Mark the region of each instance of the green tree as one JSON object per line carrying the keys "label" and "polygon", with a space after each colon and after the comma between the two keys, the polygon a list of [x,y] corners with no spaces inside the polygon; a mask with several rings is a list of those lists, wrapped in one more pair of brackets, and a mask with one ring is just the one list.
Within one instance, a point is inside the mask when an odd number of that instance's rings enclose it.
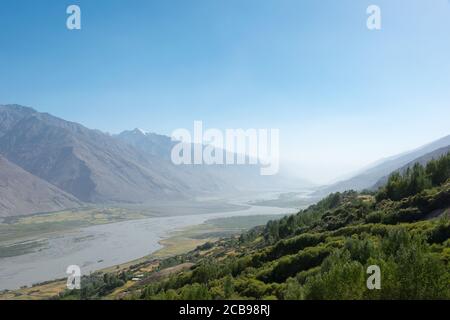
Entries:
{"label": "green tree", "polygon": [[230,276],[225,277],[224,284],[224,294],[226,299],[228,299],[233,295],[234,291],[233,279],[232,276],[228,275]]}

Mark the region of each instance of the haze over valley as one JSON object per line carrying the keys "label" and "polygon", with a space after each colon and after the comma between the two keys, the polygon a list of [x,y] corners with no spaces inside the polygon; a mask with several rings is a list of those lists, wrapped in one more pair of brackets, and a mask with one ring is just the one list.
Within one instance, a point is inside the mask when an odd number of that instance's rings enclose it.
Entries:
{"label": "haze over valley", "polygon": [[[31,108],[14,105],[0,106],[0,150],[2,168],[0,172],[5,175],[14,168],[14,179],[3,179],[7,182],[2,189],[0,217],[55,211],[87,205],[144,205],[153,201],[193,200],[198,197],[210,197],[236,194],[242,192],[254,192],[266,190],[276,191],[292,188],[300,189],[310,187],[311,183],[298,179],[294,179],[283,173],[273,177],[264,177],[259,174],[259,169],[257,165],[219,166],[174,165],[171,161],[170,153],[174,144],[169,137],[155,134],[149,134],[137,129],[112,136],[44,113],[40,113]],[[13,191],[28,186],[37,186],[19,193]]]}

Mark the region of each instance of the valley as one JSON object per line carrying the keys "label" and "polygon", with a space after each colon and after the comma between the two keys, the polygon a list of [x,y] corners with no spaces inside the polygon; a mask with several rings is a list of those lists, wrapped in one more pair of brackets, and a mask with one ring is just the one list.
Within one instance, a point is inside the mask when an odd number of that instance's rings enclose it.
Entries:
{"label": "valley", "polygon": [[[65,267],[74,264],[81,266],[84,274],[137,259],[153,253],[157,257],[167,256],[184,253],[205,242],[234,234],[259,224],[264,224],[270,217],[296,212],[294,208],[262,207],[247,204],[251,199],[243,197],[229,201],[203,201],[177,204],[185,209],[176,211],[176,203],[156,205],[152,208],[143,209],[105,208],[91,208],[22,217],[8,220],[0,224],[0,290],[17,288],[65,276]],[[255,216],[244,221],[240,220],[230,227],[230,220],[205,224],[210,219]]]}
{"label": "valley", "polygon": [[[447,297],[450,293],[445,289],[448,273],[437,274],[448,266],[449,166],[449,135],[408,152],[377,161],[351,178],[329,186],[318,187],[284,170],[274,176],[260,176],[258,165],[229,166],[176,166],[168,159],[174,142],[168,137],[136,129],[112,135],[21,106],[7,105],[0,107],[0,279],[1,299],[331,299],[342,296],[354,299],[402,297],[405,289],[407,297]],[[377,295],[366,292],[363,283],[363,271],[370,260],[388,267],[393,287]],[[65,291],[66,268],[74,265],[82,269],[82,290]],[[421,291],[409,290],[401,277],[404,272],[412,279],[422,277]],[[386,248],[397,245],[398,238],[406,257]],[[430,288],[426,287],[428,270],[437,281]],[[418,271],[405,270],[411,258]],[[340,286],[350,282],[356,287]]]}

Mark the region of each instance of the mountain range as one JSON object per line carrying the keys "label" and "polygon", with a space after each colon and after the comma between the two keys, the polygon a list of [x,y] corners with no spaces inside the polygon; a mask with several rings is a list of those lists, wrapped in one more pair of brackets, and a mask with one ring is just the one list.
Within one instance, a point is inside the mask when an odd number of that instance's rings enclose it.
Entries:
{"label": "mountain range", "polygon": [[389,175],[394,172],[412,165],[417,162],[424,164],[433,158],[437,158],[441,155],[446,154],[450,147],[450,135],[449,135],[442,138],[418,148],[395,156],[380,160],[360,172],[349,178],[321,188],[314,194],[320,198],[334,192],[341,192],[352,189],[357,191],[361,191],[365,189],[374,190],[386,182]]}
{"label": "mountain range", "polygon": [[80,206],[81,202],[73,196],[67,193],[47,182],[31,174],[0,156],[0,211],[2,217],[20,214],[39,212],[51,212]]}
{"label": "mountain range", "polygon": [[[237,194],[243,191],[260,191],[291,190],[312,187],[312,184],[281,169],[279,174],[272,176],[261,176],[259,165],[228,166],[224,165],[201,166],[189,165],[176,166],[170,161],[170,154],[175,142],[169,137],[136,129],[114,135],[87,128],[79,124],[61,119],[46,113],[41,113],[31,108],[18,105],[0,105],[0,217],[55,211],[90,204],[114,205],[121,204],[145,204],[155,200],[194,199],[199,196],[211,196]],[[404,170],[416,162],[424,163],[449,151],[450,135],[421,147],[421,148],[379,161],[351,178],[319,189],[314,195],[320,198],[332,192],[350,190],[374,189],[385,182],[389,174],[397,170]]]}
{"label": "mountain range", "polygon": [[[450,151],[450,145],[447,146],[442,148],[440,148],[424,155],[415,159],[404,166],[396,170],[396,172],[403,173],[409,168],[411,168],[417,163],[418,163],[424,166],[430,161],[434,159],[437,159],[449,153]],[[379,180],[372,189],[375,190],[384,185],[388,181],[389,175],[386,175]]]}
{"label": "mountain range", "polygon": [[[138,129],[123,132],[118,135],[111,135],[97,130],[89,129],[79,124],[58,118],[46,113],[41,113],[31,108],[18,105],[0,105],[0,154],[2,158],[1,177],[9,181],[0,191],[0,217],[58,210],[75,207],[81,204],[144,204],[154,200],[191,199],[198,196],[237,193],[243,190],[259,190],[283,187],[289,184],[299,186],[306,184],[305,181],[284,179],[280,176],[272,177],[262,177],[259,173],[259,166],[254,165],[232,166],[176,166],[170,160],[170,152],[175,142],[166,136],[143,132]],[[13,192],[21,188],[22,192]]]}

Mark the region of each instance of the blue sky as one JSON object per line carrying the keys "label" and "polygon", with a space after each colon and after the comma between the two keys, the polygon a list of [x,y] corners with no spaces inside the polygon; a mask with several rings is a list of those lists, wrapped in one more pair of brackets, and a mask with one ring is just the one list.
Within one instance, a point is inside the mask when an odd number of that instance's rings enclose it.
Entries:
{"label": "blue sky", "polygon": [[[279,128],[281,136],[281,158],[295,165],[301,175],[319,182],[326,182],[381,158],[407,150],[449,134],[450,104],[450,3],[446,0],[209,0],[71,0],[0,0],[0,103],[18,103],[112,133],[137,127],[150,131],[169,134],[176,128],[192,128],[193,120],[202,120],[207,128]],[[82,12],[82,31],[66,30],[66,7],[71,4],[80,5]],[[366,27],[366,8],[371,4],[379,5],[382,13],[382,31],[369,31]]]}

